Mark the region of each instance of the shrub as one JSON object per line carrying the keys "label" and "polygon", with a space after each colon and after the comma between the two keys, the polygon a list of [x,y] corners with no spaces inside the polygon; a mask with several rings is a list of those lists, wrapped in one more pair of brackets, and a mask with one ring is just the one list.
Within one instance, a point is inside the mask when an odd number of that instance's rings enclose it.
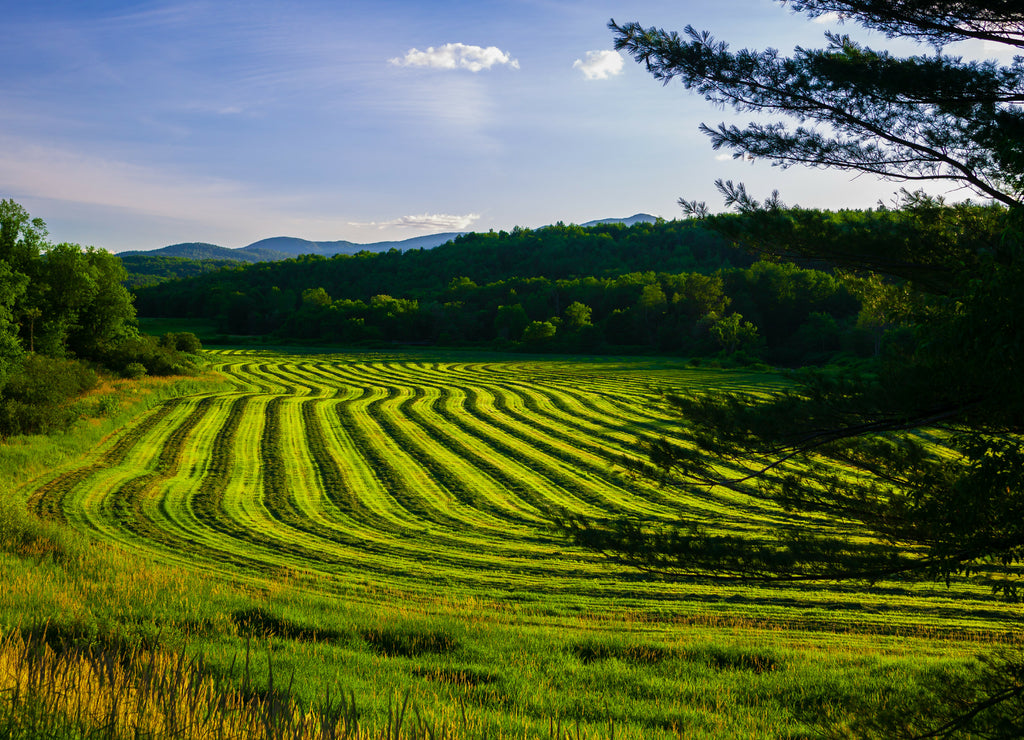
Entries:
{"label": "shrub", "polygon": [[53,432],[66,427],[77,418],[77,413],[70,405],[70,401],[82,393],[95,387],[98,381],[96,373],[80,361],[49,357],[30,353],[25,356],[0,393],[0,435],[5,436]]}
{"label": "shrub", "polygon": [[159,339],[159,347],[189,354],[196,354],[202,349],[202,345],[199,339],[194,333],[188,332],[169,332]]}
{"label": "shrub", "polygon": [[195,375],[199,369],[199,363],[195,353],[201,350],[201,345],[196,335],[186,332],[164,334],[160,339],[150,336],[138,336],[123,340],[112,348],[103,360],[105,364],[125,377],[132,378],[142,377],[136,365],[142,366],[145,374],[158,376],[171,375]]}
{"label": "shrub", "polygon": [[134,379],[141,379],[147,375],[147,371],[146,366],[139,362],[130,362],[123,369],[122,374],[125,378]]}

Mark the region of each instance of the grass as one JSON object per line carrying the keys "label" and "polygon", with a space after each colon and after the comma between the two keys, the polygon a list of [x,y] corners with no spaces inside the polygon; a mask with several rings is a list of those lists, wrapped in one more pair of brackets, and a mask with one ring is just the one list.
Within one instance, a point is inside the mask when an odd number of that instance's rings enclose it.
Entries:
{"label": "grass", "polygon": [[195,334],[204,342],[220,335],[215,322],[199,319],[151,318],[139,317],[138,321],[140,330],[144,333],[156,336],[161,336],[168,333],[190,332]]}
{"label": "grass", "polygon": [[[547,525],[551,506],[603,514],[622,511],[668,523],[681,509],[707,518],[714,526],[754,537],[768,521],[791,521],[755,492],[698,499],[622,476],[614,462],[632,452],[636,432],[672,431],[653,387],[769,389],[786,381],[773,375],[684,368],[667,360],[563,360],[462,354],[282,354],[239,350],[211,354],[220,381],[207,385],[108,388],[112,412],[61,440],[17,439],[0,463],[13,477],[0,501],[0,717],[32,717],[11,689],[32,669],[18,654],[43,661],[69,656],[59,670],[95,672],[96,655],[117,656],[129,699],[146,661],[165,666],[160,676],[195,670],[188,684],[231,714],[264,711],[269,695],[295,717],[324,709],[325,697],[344,697],[345,731],[359,736],[606,737],[811,736],[822,721],[839,728],[855,707],[924,697],[946,678],[971,670],[973,655],[1018,639],[1017,613],[971,582],[949,591],[943,585],[712,586],[670,583],[609,564],[569,546]],[[60,637],[52,659],[33,646],[41,633]],[[128,736],[142,726],[127,712],[111,737]],[[170,687],[141,703],[184,702]],[[98,728],[110,707],[97,695]],[[84,678],[73,679],[89,695],[98,690]]]}
{"label": "grass", "polygon": [[[207,671],[203,661],[182,651],[176,654],[135,648],[127,650],[95,645],[81,646],[44,630],[32,633],[13,632],[0,641],[0,687],[9,698],[0,704],[0,732],[7,738],[121,738],[125,737],[210,738],[318,740],[367,737],[359,728],[358,711],[354,696],[326,697],[316,705],[306,708],[297,703],[288,687],[275,687],[272,671],[268,672],[266,689],[254,690],[247,660],[237,677]],[[414,724],[411,735],[423,734]],[[401,729],[403,717],[396,724]]]}

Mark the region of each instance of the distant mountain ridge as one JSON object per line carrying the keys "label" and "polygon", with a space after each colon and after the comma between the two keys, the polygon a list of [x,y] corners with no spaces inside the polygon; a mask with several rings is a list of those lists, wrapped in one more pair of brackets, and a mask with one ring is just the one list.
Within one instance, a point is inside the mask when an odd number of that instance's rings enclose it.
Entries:
{"label": "distant mountain ridge", "polygon": [[149,251],[128,251],[117,253],[122,257],[178,257],[195,260],[230,260],[244,262],[278,261],[308,254],[331,256],[338,254],[355,254],[361,251],[386,252],[393,248],[402,251],[424,248],[429,249],[448,242],[464,232],[448,232],[395,241],[386,241],[362,244],[342,240],[319,242],[293,237],[275,237],[263,239],[241,248],[228,248],[208,243],[198,242],[181,243]]}
{"label": "distant mountain ridge", "polygon": [[[199,242],[180,243],[149,251],[134,250],[117,253],[122,257],[175,257],[193,260],[229,260],[248,263],[283,260],[309,254],[327,256],[342,254],[352,255],[361,251],[384,252],[394,249],[401,251],[416,249],[432,249],[468,232],[445,232],[395,241],[385,241],[361,244],[343,240],[318,242],[295,237],[282,236],[266,238],[240,248],[228,248],[209,243]],[[640,213],[626,218],[609,218],[589,221],[579,225],[585,227],[618,223],[629,226],[639,223],[653,223],[658,219],[650,214]]]}
{"label": "distant mountain ridge", "polygon": [[610,224],[622,224],[626,226],[632,226],[638,223],[653,223],[657,221],[657,217],[644,213],[639,213],[626,218],[609,218],[589,221],[579,225],[585,227]]}

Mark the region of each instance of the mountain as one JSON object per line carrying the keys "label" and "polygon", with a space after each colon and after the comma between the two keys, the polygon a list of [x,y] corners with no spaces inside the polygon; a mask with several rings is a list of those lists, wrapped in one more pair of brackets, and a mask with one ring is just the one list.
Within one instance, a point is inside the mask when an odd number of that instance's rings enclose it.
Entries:
{"label": "mountain", "polygon": [[411,238],[399,241],[388,241],[378,242],[371,245],[356,245],[360,248],[354,251],[358,252],[371,246],[375,248],[369,251],[387,251],[394,248],[404,251],[415,249],[430,249],[439,246],[467,233],[468,232],[447,232],[436,234]]}
{"label": "mountain", "polygon": [[122,258],[156,258],[160,257],[181,258],[192,260],[211,260],[245,262],[275,261],[287,259],[292,255],[286,253],[259,249],[246,251],[228,248],[208,243],[195,242],[170,245],[159,249],[144,251],[125,251],[117,254]]}
{"label": "mountain", "polygon": [[[122,257],[174,257],[195,260],[229,260],[249,263],[254,262],[279,261],[303,255],[314,255],[331,256],[339,254],[353,255],[361,251],[376,252],[386,252],[392,249],[403,251],[418,249],[431,249],[451,241],[466,232],[446,232],[396,241],[386,241],[370,243],[356,243],[344,240],[317,242],[301,238],[281,236],[263,239],[240,248],[228,248],[201,242],[180,243],[149,251],[127,251],[118,253]],[[617,223],[629,226],[639,223],[654,223],[657,217],[641,212],[627,218],[611,218],[594,220],[579,225],[585,227]]]}
{"label": "mountain", "polygon": [[286,259],[302,255],[311,254],[326,255],[331,253],[324,250],[322,244],[308,240],[294,237],[279,236],[263,239],[235,250],[241,255],[270,253],[284,255],[277,259]]}
{"label": "mountain", "polygon": [[355,254],[361,251],[384,252],[394,248],[400,251],[423,248],[429,249],[446,243],[464,232],[448,232],[394,241],[386,241],[370,243],[356,243],[343,240],[318,242],[292,237],[274,237],[261,240],[237,250],[245,253],[261,251],[270,251],[295,256],[307,254],[317,254],[325,256],[332,256],[338,254]]}
{"label": "mountain", "polygon": [[641,213],[625,218],[609,218],[589,221],[579,225],[583,227],[588,227],[607,224],[620,223],[626,226],[631,226],[637,223],[653,223],[657,221],[657,217],[645,213]]}
{"label": "mountain", "polygon": [[441,245],[459,236],[462,232],[448,232],[394,241],[389,241],[361,244],[342,240],[336,241],[317,242],[294,237],[274,237],[260,240],[244,247],[233,249],[207,243],[198,242],[177,244],[150,251],[129,251],[118,253],[122,257],[180,257],[195,260],[231,260],[245,262],[279,261],[307,254],[330,256],[338,254],[355,254],[361,251],[384,252],[394,248],[403,251],[422,248],[427,249]]}

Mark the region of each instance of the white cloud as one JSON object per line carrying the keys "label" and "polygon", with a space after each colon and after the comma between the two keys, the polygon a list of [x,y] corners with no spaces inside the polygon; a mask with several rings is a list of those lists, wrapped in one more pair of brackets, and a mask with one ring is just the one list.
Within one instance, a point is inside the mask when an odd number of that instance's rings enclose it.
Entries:
{"label": "white cloud", "polygon": [[826,25],[839,23],[843,21],[842,16],[834,12],[828,12],[818,16],[813,19],[813,23]]}
{"label": "white cloud", "polygon": [[603,50],[586,52],[586,60],[577,59],[573,65],[573,69],[580,69],[588,80],[605,79],[611,76],[617,75],[622,72],[624,61],[620,53],[616,51]]}
{"label": "white cloud", "polygon": [[448,43],[440,47],[428,47],[425,52],[414,48],[409,50],[404,57],[389,59],[390,63],[397,66],[412,66],[445,69],[466,69],[474,73],[498,65],[507,65],[515,69],[519,69],[519,62],[507,53],[494,46],[484,47],[459,43]]}
{"label": "white cloud", "polygon": [[366,227],[376,227],[382,229],[393,227],[419,229],[438,229],[444,231],[460,231],[465,229],[482,216],[478,214],[455,215],[447,214],[421,214],[406,216],[386,222],[349,222],[349,226]]}
{"label": "white cloud", "polygon": [[1015,56],[1020,55],[1020,49],[999,43],[974,39],[969,39],[949,45],[944,52],[963,56],[968,59],[985,60],[993,60],[1002,65],[1009,65],[1013,63]]}

